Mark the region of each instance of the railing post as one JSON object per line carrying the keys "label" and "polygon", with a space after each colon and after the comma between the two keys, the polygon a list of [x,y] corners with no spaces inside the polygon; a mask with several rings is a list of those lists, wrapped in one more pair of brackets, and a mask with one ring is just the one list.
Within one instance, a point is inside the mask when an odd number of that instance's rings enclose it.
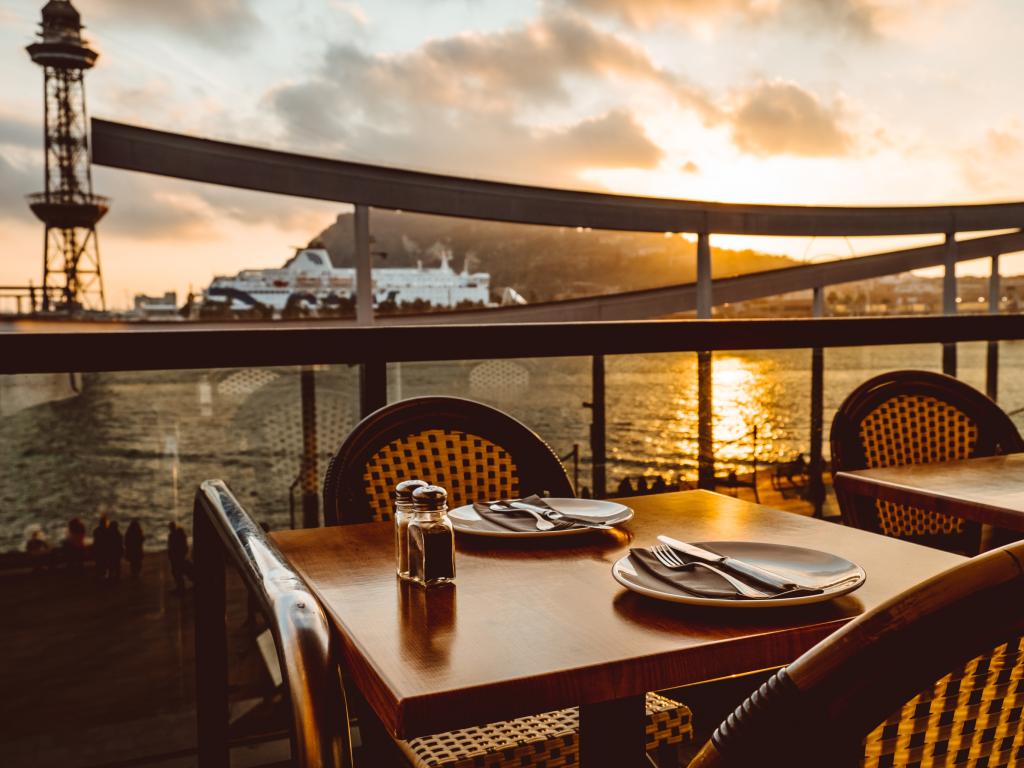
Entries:
{"label": "railing post", "polygon": [[592,360],[592,394],[591,401],[588,405],[592,410],[592,421],[590,433],[592,464],[592,482],[593,490],[592,494],[594,498],[605,498],[607,491],[606,460],[606,396],[604,355],[593,355]]}
{"label": "railing post", "polygon": [[[712,351],[697,351],[698,365],[698,488],[713,490],[715,486],[714,465]],[[712,289],[710,243],[710,234],[706,231],[698,232],[697,247],[697,319],[710,319],[712,315]]]}
{"label": "railing post", "polygon": [[387,363],[383,361],[370,361],[360,364],[360,417],[364,418],[387,404]]}
{"label": "railing post", "polygon": [[302,509],[302,528],[318,527],[320,523],[319,498],[318,486],[319,482],[318,466],[316,399],[315,370],[310,366],[303,366],[301,373],[301,399],[303,450],[301,469]]}
{"label": "railing post", "polygon": [[354,257],[356,276],[356,319],[358,325],[372,325],[374,320],[373,309],[372,270],[370,247],[369,216],[369,208],[365,205],[356,204],[354,212]]}
{"label": "railing post", "polygon": [[[943,296],[943,315],[957,315],[957,289],[956,272],[957,242],[955,238],[955,232],[946,232],[944,259]],[[942,365],[944,373],[951,376],[956,376],[957,370],[957,346],[955,342],[945,342],[943,346]]]}
{"label": "railing post", "polygon": [[[989,340],[987,344],[986,373],[986,393],[991,399],[996,400],[998,393],[998,375],[999,341]],[[988,314],[998,315],[1000,311],[1001,297],[999,254],[991,256],[991,264],[988,297]]]}
{"label": "railing post", "polygon": [[[369,211],[368,206],[356,204],[354,212],[354,257],[356,272],[356,320],[358,325],[372,325],[374,321],[373,307],[372,268],[370,248]],[[384,363],[362,363],[360,369],[360,410],[363,418],[386,404],[387,395],[386,384],[386,367]]]}
{"label": "railing post", "polygon": [[[823,477],[823,409],[824,369],[824,351],[822,347],[813,347],[811,360],[812,368],[810,402],[810,454],[808,484],[808,499],[813,506],[815,517],[822,517],[825,497],[825,491]],[[813,288],[812,315],[816,320],[824,316],[823,286]]]}
{"label": "railing post", "polygon": [[193,549],[196,589],[194,638],[195,642],[197,742],[198,764],[200,768],[227,768],[229,764],[228,725],[229,721],[225,557],[216,532],[197,499],[193,519]]}
{"label": "railing post", "polygon": [[697,293],[696,298],[696,313],[698,319],[710,319],[712,315],[712,274],[709,232],[698,232],[697,247],[696,270]]}

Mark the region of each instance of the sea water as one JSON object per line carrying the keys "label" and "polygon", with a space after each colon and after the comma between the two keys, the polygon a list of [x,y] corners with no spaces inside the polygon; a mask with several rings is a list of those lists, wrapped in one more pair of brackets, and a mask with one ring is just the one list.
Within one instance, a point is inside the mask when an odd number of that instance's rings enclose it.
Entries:
{"label": "sea water", "polygon": [[[223,478],[254,517],[279,529],[301,521],[299,473],[304,449],[299,369],[292,368],[239,369],[96,373],[83,375],[79,396],[41,403],[0,418],[0,551],[23,548],[27,530],[40,525],[52,543],[59,543],[69,517],[80,516],[90,531],[102,512],[124,525],[137,516],[147,533],[147,548],[163,548],[169,519],[191,528],[192,499],[198,483],[208,478]],[[508,412],[537,432],[561,456],[580,446],[580,485],[590,487],[589,438],[591,387],[589,357],[389,364],[389,401],[421,395],[449,395],[480,400]],[[693,352],[606,357],[608,486],[612,490],[624,476],[660,475],[669,483],[695,476],[697,440],[697,367]],[[713,366],[716,456],[720,471],[789,460],[809,450],[810,350],[715,352]],[[903,368],[941,369],[939,344],[825,350],[825,433],[838,406],[853,388],[876,373]],[[317,474],[322,477],[329,459],[358,420],[358,370],[350,366],[325,366],[316,370]],[[1001,342],[999,403],[1011,414],[1024,405],[1024,342]],[[959,344],[959,378],[984,390],[986,343]],[[1018,425],[1024,425],[1024,413],[1013,413]]]}

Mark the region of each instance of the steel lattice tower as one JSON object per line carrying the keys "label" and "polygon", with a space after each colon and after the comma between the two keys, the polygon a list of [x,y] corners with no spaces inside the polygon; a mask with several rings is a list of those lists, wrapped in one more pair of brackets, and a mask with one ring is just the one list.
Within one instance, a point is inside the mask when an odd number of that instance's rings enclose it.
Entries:
{"label": "steel lattice tower", "polygon": [[45,192],[28,196],[31,210],[45,225],[42,303],[43,311],[58,310],[74,312],[84,309],[105,309],[96,224],[108,210],[108,199],[92,193],[83,71],[94,66],[98,54],[86,46],[82,38],[80,16],[69,0],[51,0],[42,8],[42,25],[38,40],[26,48],[32,60],[44,68],[45,138]]}

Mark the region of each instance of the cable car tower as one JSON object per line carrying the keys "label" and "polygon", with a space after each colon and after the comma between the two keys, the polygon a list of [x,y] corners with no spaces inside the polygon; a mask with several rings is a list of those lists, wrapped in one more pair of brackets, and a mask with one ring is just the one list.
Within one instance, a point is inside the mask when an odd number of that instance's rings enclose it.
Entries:
{"label": "cable car tower", "polygon": [[42,10],[42,24],[38,40],[26,48],[32,60],[44,68],[45,138],[45,191],[27,197],[32,211],[45,225],[42,300],[43,312],[57,310],[73,313],[86,309],[103,311],[105,307],[96,224],[108,210],[108,198],[93,194],[89,153],[84,83],[84,71],[94,65],[98,54],[86,46],[82,38],[80,16],[69,0],[49,0]]}

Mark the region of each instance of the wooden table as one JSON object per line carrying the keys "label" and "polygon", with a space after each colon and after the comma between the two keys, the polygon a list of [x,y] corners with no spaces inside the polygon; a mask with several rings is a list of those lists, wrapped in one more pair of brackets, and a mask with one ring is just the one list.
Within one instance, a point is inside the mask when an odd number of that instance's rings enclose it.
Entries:
{"label": "wooden table", "polygon": [[999,456],[976,458],[958,461],[877,468],[837,473],[833,482],[838,492],[865,496],[933,511],[1017,531],[1024,531],[1024,452]]}
{"label": "wooden table", "polygon": [[[525,541],[459,537],[456,587],[424,591],[394,578],[391,524],[376,523],[275,533],[272,538],[322,602],[340,641],[340,661],[391,734],[402,739],[580,704],[582,764],[639,764],[643,754],[643,693],[786,664],[854,617],[915,584],[964,560],[960,556],[702,491],[691,491],[626,499],[637,515],[619,531]],[[691,541],[741,539],[782,543],[828,550],[862,565],[869,575],[866,584],[853,594],[825,603],[781,610],[703,609],[653,600],[625,590],[611,578],[610,567],[632,545],[651,545],[660,532]]]}

